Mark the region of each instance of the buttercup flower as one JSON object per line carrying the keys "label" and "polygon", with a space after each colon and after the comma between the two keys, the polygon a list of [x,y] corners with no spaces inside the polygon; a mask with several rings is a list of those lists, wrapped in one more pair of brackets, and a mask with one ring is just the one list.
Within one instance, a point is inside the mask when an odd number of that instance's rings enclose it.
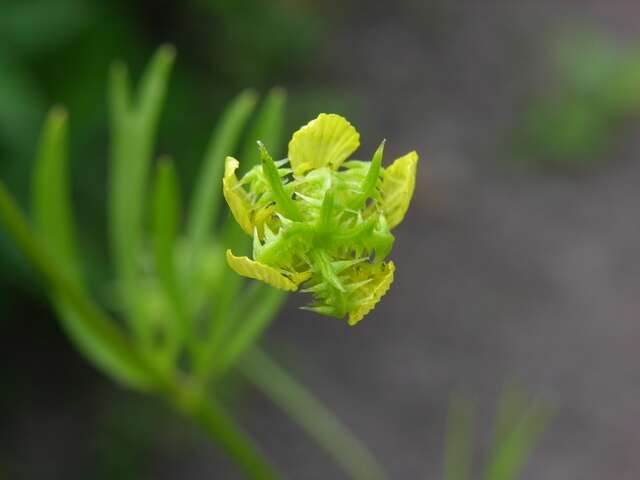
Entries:
{"label": "buttercup flower", "polygon": [[226,252],[228,264],[240,275],[259,280],[282,290],[295,291],[301,286],[313,296],[313,302],[306,308],[324,315],[340,318],[348,316],[348,323],[353,326],[372,310],[392,284],[395,267],[392,261],[385,261],[395,241],[391,231],[404,218],[414,191],[418,154],[413,151],[397,159],[387,168],[382,167],[384,142],[379,146],[370,162],[347,159],[359,147],[359,134],[345,118],[334,114],[321,114],[294,134],[288,146],[288,159],[273,161],[264,145],[259,142],[261,162],[239,180],[235,173],[240,163],[232,157],[226,157],[223,185],[224,196],[237,222],[246,233],[253,236],[253,258],[235,256],[230,250]]}

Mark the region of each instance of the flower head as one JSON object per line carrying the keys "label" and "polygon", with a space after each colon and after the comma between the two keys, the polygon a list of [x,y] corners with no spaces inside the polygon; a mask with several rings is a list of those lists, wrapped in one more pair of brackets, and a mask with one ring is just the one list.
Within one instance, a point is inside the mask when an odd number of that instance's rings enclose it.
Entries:
{"label": "flower head", "polygon": [[227,260],[231,268],[241,275],[262,281],[280,289],[294,291],[303,286],[302,291],[312,293],[313,301],[307,308],[321,314],[341,318],[348,316],[349,325],[354,325],[372,310],[392,284],[395,267],[392,261],[386,261],[394,242],[391,230],[401,222],[407,211],[414,190],[418,154],[413,151],[397,159],[385,169],[382,165],[384,142],[379,146],[370,162],[348,159],[359,146],[359,134],[345,118],[334,114],[322,114],[295,132],[288,146],[288,159],[273,161],[264,145],[258,142],[262,162],[238,179],[235,173],[240,163],[235,159],[227,156],[223,184],[224,196],[237,222],[246,233],[253,236],[253,259],[236,256],[228,249]]}

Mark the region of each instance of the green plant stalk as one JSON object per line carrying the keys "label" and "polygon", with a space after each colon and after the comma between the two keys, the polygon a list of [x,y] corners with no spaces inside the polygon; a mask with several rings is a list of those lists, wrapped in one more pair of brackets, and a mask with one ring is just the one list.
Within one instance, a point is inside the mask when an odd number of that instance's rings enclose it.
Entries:
{"label": "green plant stalk", "polygon": [[165,398],[177,411],[200,427],[207,437],[223,451],[236,465],[247,478],[254,480],[275,480],[281,478],[276,470],[251,439],[236,422],[217,399],[205,396],[204,391],[198,384],[193,384],[187,379],[176,375],[161,384],[161,392]]}
{"label": "green plant stalk", "polygon": [[215,398],[206,398],[201,388],[188,387],[176,378],[173,383],[167,385],[166,393],[170,402],[177,410],[199,426],[204,433],[228,455],[248,478],[255,480],[274,480],[281,477],[270,463],[260,452],[253,442],[243,431]]}
{"label": "green plant stalk", "polygon": [[5,186],[0,180],[0,220],[22,253],[37,272],[45,281],[74,311],[78,320],[93,334],[103,339],[132,369],[136,369],[140,378],[139,389],[153,390],[167,398],[172,405],[199,425],[215,443],[219,445],[249,478],[257,480],[265,480],[278,478],[273,468],[248,438],[215,400],[206,401],[203,396],[187,386],[176,377],[167,376],[143,358],[113,322],[56,264],[42,247],[34,235],[11,195],[7,191]]}
{"label": "green plant stalk", "polygon": [[381,480],[388,477],[375,458],[359,443],[331,412],[327,409],[266,354],[256,346],[244,355],[237,365],[238,370],[252,383],[301,426],[354,480]]}

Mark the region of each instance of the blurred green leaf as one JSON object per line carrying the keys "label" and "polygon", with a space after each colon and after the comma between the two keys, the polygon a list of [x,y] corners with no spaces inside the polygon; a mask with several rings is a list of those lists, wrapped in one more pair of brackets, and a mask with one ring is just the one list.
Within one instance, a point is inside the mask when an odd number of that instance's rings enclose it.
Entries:
{"label": "blurred green leaf", "polygon": [[611,144],[624,121],[640,112],[640,56],[638,49],[619,44],[610,37],[596,31],[576,31],[563,34],[555,41],[551,55],[555,61],[553,67],[552,80],[545,85],[544,91],[527,112],[522,127],[522,147],[529,163],[559,167],[582,168],[593,165],[601,159],[601,155]]}
{"label": "blurred green leaf", "polygon": [[[242,307],[236,309],[236,314],[230,315],[227,323],[230,327],[231,332],[224,337],[224,342],[218,348],[213,371],[213,375],[221,375],[241,357],[256,341],[260,337],[282,305],[286,297],[286,293],[266,285],[253,283],[250,288],[252,292],[244,298]],[[234,295],[235,300],[243,297],[239,295]]]}
{"label": "blurred green leaf", "polygon": [[514,385],[508,385],[502,393],[494,421],[494,429],[492,439],[492,454],[497,452],[501,446],[508,438],[514,427],[518,422],[524,407],[527,403],[527,399],[522,391]]}
{"label": "blurred green leaf", "polygon": [[449,408],[444,458],[443,480],[470,480],[472,476],[473,442],[473,428],[474,406],[473,402],[461,394],[457,394],[452,397]]}
{"label": "blurred green leaf", "polygon": [[[80,263],[77,250],[69,181],[67,143],[67,116],[65,111],[59,108],[53,108],[50,112],[44,125],[32,180],[32,206],[36,230],[38,234],[47,239],[45,245],[48,254],[57,264],[77,290],[84,295]],[[122,383],[138,388],[149,382],[144,373],[130,363],[126,356],[119,354],[118,349],[114,349],[111,341],[100,334],[87,320],[82,318],[77,310],[65,297],[65,293],[55,288],[51,296],[63,327],[80,352],[96,366]]]}
{"label": "blurred green leaf", "polygon": [[55,256],[66,273],[79,287],[82,283],[81,278],[81,269],[77,249],[70,188],[67,131],[67,114],[61,107],[54,107],[50,112],[44,124],[32,177],[32,209],[36,230],[43,238],[47,238],[47,246],[50,250],[49,254]]}
{"label": "blurred green leaf", "polygon": [[[31,266],[40,274],[56,296],[72,314],[65,322],[66,327],[73,324],[78,334],[75,340],[91,353],[90,359],[94,361],[117,381],[139,389],[147,389],[154,384],[154,373],[148,369],[127,339],[106,314],[80,289],[75,281],[71,280],[65,270],[60,268],[30,229],[27,222],[13,199],[6,189],[4,183],[0,182],[0,221]],[[90,340],[96,343],[89,344]]]}
{"label": "blurred green leaf", "polygon": [[245,91],[236,97],[227,108],[219,120],[209,142],[201,173],[195,187],[190,206],[187,228],[187,232],[191,247],[195,255],[199,255],[200,251],[208,240],[212,227],[218,216],[221,204],[222,177],[225,157],[234,154],[241,134],[250,115],[254,108],[257,98],[256,93],[252,91]]}
{"label": "blurred green leaf", "polygon": [[175,55],[174,49],[169,46],[160,47],[147,67],[142,79],[140,89],[136,98],[132,98],[125,66],[119,64],[114,66],[111,73],[110,94],[112,133],[110,188],[109,206],[110,210],[110,230],[121,297],[135,333],[141,338],[145,337],[145,325],[140,319],[136,296],[136,290],[138,279],[138,263],[143,243],[143,224],[149,167],[153,151],[160,110],[164,101],[169,76]]}
{"label": "blurred green leaf", "polygon": [[486,466],[484,476],[484,480],[514,480],[519,477],[550,420],[550,411],[537,401],[527,402],[521,393],[512,388],[506,390],[498,412],[494,440]]}
{"label": "blurred green leaf", "polygon": [[[222,372],[251,344],[264,329],[275,314],[284,299],[284,295],[276,293],[257,285],[249,286],[249,294],[239,309],[236,304],[240,289],[247,283],[224,263],[214,288],[215,302],[200,367],[202,375],[207,375],[215,360],[217,371]],[[259,162],[259,155],[256,142],[260,140],[267,141],[278,151],[282,142],[282,134],[286,96],[283,90],[274,87],[269,93],[263,102],[244,141],[242,150],[244,156],[240,157],[241,165],[247,164],[246,170]],[[223,224],[219,240],[225,249],[232,247],[238,252],[243,252],[243,247],[250,248],[250,239],[238,226],[229,213],[226,220]],[[229,350],[230,354],[226,357],[212,358],[229,341],[232,346]],[[229,340],[229,336],[233,330],[235,340]],[[216,188],[220,189],[221,177]],[[231,313],[235,305],[235,312]]]}
{"label": "blurred green leaf", "polygon": [[[535,401],[528,401],[521,391],[512,386],[503,392],[496,416],[492,444],[485,462],[482,476],[483,480],[516,480],[521,474],[540,436],[547,426],[550,418],[547,408]],[[473,435],[472,426],[474,418],[474,403],[468,398],[456,393],[451,400],[446,438],[443,476],[444,480],[470,480],[474,474],[472,467],[473,455]]]}
{"label": "blurred green leaf", "polygon": [[170,329],[168,341],[171,347],[172,354],[176,353],[180,343],[185,337],[186,324],[183,297],[176,268],[174,255],[179,227],[180,213],[180,200],[178,179],[173,164],[169,158],[162,158],[157,169],[153,203],[153,227],[155,263],[159,278],[166,294],[173,304],[172,324]]}
{"label": "blurred green leaf", "polygon": [[326,450],[351,478],[363,480],[377,480],[386,478],[386,474],[377,461],[340,422],[334,415],[308,392],[303,386],[298,383],[267,354],[256,347],[247,352],[238,364],[238,368],[243,375],[304,429],[320,446]]}

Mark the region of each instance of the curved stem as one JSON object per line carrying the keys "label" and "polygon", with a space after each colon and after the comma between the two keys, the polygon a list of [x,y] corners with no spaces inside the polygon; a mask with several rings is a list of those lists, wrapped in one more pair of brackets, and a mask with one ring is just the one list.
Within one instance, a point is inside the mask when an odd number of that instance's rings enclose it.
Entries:
{"label": "curved stem", "polygon": [[240,372],[289,416],[301,426],[321,447],[325,449],[353,480],[385,480],[387,476],[383,468],[372,454],[368,451],[330,411],[264,352],[259,347],[255,347],[244,355],[238,366]]}
{"label": "curved stem", "polygon": [[210,440],[222,449],[237,466],[247,478],[255,480],[278,480],[280,476],[271,464],[262,454],[252,440],[239,426],[219,401],[213,398],[205,398],[200,390],[175,383],[168,393],[172,404],[181,412],[198,424]]}

